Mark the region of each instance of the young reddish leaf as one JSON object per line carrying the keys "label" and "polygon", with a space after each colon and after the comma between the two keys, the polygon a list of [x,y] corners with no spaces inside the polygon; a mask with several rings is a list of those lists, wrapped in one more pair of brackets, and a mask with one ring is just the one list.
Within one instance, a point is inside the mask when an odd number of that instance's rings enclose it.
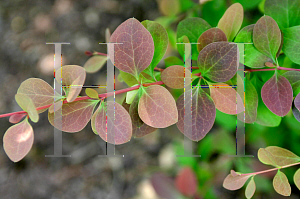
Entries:
{"label": "young reddish leaf", "polygon": [[[22,94],[24,94],[31,98],[32,101],[35,107],[40,107],[53,103],[55,95],[59,95],[56,92],[54,95],[54,90],[48,83],[41,79],[37,78],[30,78],[21,83],[21,84],[17,92],[17,93]],[[48,109],[43,109],[38,111],[39,113],[43,112]]]}
{"label": "young reddish leaf", "polygon": [[293,100],[293,91],[291,85],[288,80],[284,77],[278,74],[277,75],[275,74],[272,78],[267,81],[262,88],[261,92],[261,96],[264,103],[273,113],[281,117],[287,115],[291,108]]}
{"label": "young reddish leaf", "polygon": [[298,71],[289,71],[281,75],[284,76],[286,78],[287,78],[291,85],[293,90],[293,95],[296,96],[300,93],[300,72]]}
{"label": "young reddish leaf", "polygon": [[39,115],[30,97],[25,94],[22,94],[18,93],[15,95],[15,99],[18,104],[23,110],[27,112],[31,120],[36,123],[39,119]]}
{"label": "young reddish leaf", "polygon": [[198,185],[196,177],[194,173],[191,168],[187,167],[185,167],[180,171],[175,180],[175,184],[177,189],[185,196],[190,197],[194,196],[196,193]]}
{"label": "young reddish leaf", "polygon": [[91,57],[90,57],[84,65],[85,66],[83,66],[86,72],[89,73],[94,73],[100,70],[105,64],[107,60],[107,56],[95,55]]}
{"label": "young reddish leaf", "polygon": [[233,41],[234,38],[238,32],[241,27],[243,21],[244,15],[244,11],[242,5],[239,3],[235,3],[228,8],[220,20],[217,27],[224,31],[228,39],[228,41]]}
{"label": "young reddish leaf", "polygon": [[[256,90],[252,83],[246,78],[245,79],[245,86],[241,88],[237,88],[237,90],[240,97],[244,96],[245,108],[245,116],[243,110],[242,112],[238,114],[238,119],[246,123],[254,123],[256,120],[257,115],[258,99],[258,95]],[[238,74],[238,78],[237,81],[242,83],[238,83],[238,85],[244,85],[240,76]],[[244,90],[245,88],[245,92]]]}
{"label": "young reddish leaf", "polygon": [[176,65],[172,66],[171,66],[164,70],[161,74],[161,79],[164,83],[167,86],[171,88],[178,89],[184,88],[184,81],[185,77],[191,77],[191,72],[187,70],[182,66]]}
{"label": "young reddish leaf", "polygon": [[276,192],[281,195],[286,196],[290,196],[291,194],[291,187],[285,174],[279,170],[278,171],[273,180],[273,186]]}
{"label": "young reddish leaf", "polygon": [[148,87],[143,88],[144,92],[141,97],[139,101],[138,108],[138,113],[142,121],[148,125],[157,128],[165,128],[171,125],[176,123],[178,120],[178,114],[176,105],[175,101],[173,97],[167,89],[161,86],[157,85],[153,85]]}
{"label": "young reddish leaf", "polygon": [[9,122],[12,123],[19,123],[23,117],[27,115],[28,114],[24,113],[22,114],[15,114],[9,117]]}
{"label": "young reddish leaf", "polygon": [[179,0],[159,0],[158,3],[160,12],[164,15],[169,16],[173,16],[177,15],[180,11],[180,4]]}
{"label": "young reddish leaf", "polygon": [[60,110],[63,104],[63,102],[59,101],[58,101],[54,103],[49,107],[49,110],[48,108],[49,113],[54,113],[55,110],[55,112],[59,110]]}
{"label": "young reddish leaf", "polygon": [[226,36],[224,32],[220,29],[218,28],[212,28],[202,33],[197,42],[197,48],[199,52],[206,46],[211,43],[215,42],[228,41]]}
{"label": "young reddish leaf", "polygon": [[95,90],[91,88],[87,88],[86,90],[85,88],[85,92],[87,95],[88,96],[91,98],[100,100],[99,99],[98,92]]}
{"label": "young reddish leaf", "polygon": [[3,145],[5,152],[8,156],[13,162],[17,162],[24,158],[27,155],[31,148],[33,144],[34,137],[33,130],[31,126],[28,121],[27,116],[22,122],[14,125],[9,128],[5,133],[3,139]]}
{"label": "young reddish leaf", "polygon": [[271,165],[276,167],[280,166],[279,165],[278,166],[275,158],[270,152],[263,148],[260,148],[258,151],[258,158],[260,161],[261,162],[264,164]]}
{"label": "young reddish leaf", "polygon": [[[105,141],[109,143],[119,145],[119,144],[123,144],[131,140],[132,134],[132,124],[130,116],[124,107],[117,103],[112,102],[104,103],[104,105],[102,101],[102,103],[99,107],[95,112],[92,118],[92,127],[93,131],[97,134]],[[114,111],[115,115],[115,118],[110,118],[109,114],[107,116],[107,111]]]}
{"label": "young reddish leaf", "polygon": [[255,192],[256,188],[255,182],[254,180],[254,176],[252,176],[252,177],[246,188],[245,193],[246,198],[248,199],[252,198]]}
{"label": "young reddish leaf", "polygon": [[[98,100],[92,100],[88,99],[86,100],[76,101],[69,103],[63,104],[60,112],[57,111],[53,113],[48,112],[48,119],[51,125],[60,130],[71,133],[81,131],[87,124],[91,118],[93,111],[95,107],[98,102]],[[62,122],[61,124],[57,124],[60,121],[56,122],[54,120],[58,120],[61,116]],[[56,124],[57,125],[55,127],[54,124]]]}
{"label": "young reddish leaf", "polygon": [[[289,59],[297,64],[300,64],[300,56],[299,52],[300,48],[300,43],[299,39],[300,33],[300,26],[294,26],[296,27],[287,28],[283,30],[283,38],[284,42],[283,45],[283,49],[282,49],[285,54]],[[299,9],[298,7],[297,10]]]}
{"label": "young reddish leaf", "polygon": [[142,22],[142,24],[150,33],[153,39],[154,45],[154,53],[152,61],[149,67],[148,67],[150,71],[150,74],[153,75],[153,71],[154,69],[161,60],[165,54],[169,43],[168,34],[164,27],[158,23],[153,21],[146,20]]}
{"label": "young reddish leaf", "polygon": [[300,167],[295,173],[293,177],[294,182],[298,189],[300,190]]}
{"label": "young reddish leaf", "polygon": [[166,57],[168,58],[164,59],[165,65],[166,68],[170,66],[177,65],[184,66],[184,62],[179,58],[175,56],[169,56],[171,57]]}
{"label": "young reddish leaf", "polygon": [[265,148],[265,150],[266,150],[273,155],[271,156],[273,157],[275,161],[278,166],[283,166],[300,162],[300,157],[296,155],[290,151],[286,149],[280,147],[274,146],[270,146]]}
{"label": "young reddish leaf", "polygon": [[62,81],[62,85],[65,86],[64,89],[65,92],[67,97],[67,101],[70,102],[74,101],[77,97],[81,91],[83,85],[85,81],[86,75],[85,69],[83,67],[75,65],[66,65],[60,68],[62,69],[56,72],[56,81],[58,82]]}
{"label": "young reddish leaf", "polygon": [[236,74],[238,67],[238,60],[239,62],[238,53],[238,49],[237,45],[226,42],[215,42],[208,45],[199,53],[198,62],[199,69],[201,70],[202,75],[216,82],[225,82],[229,80]]}
{"label": "young reddish leaf", "polygon": [[[199,88],[195,88],[192,92],[192,124],[191,129],[192,135],[186,134],[184,135],[186,136],[190,139],[194,141],[198,141],[204,138],[208,132],[209,132],[213,125],[215,120],[216,114],[216,110],[215,105],[212,99],[206,92]],[[184,94],[183,94],[178,98],[177,102],[178,114],[178,121],[177,126],[180,131],[184,134],[185,133],[184,128],[184,123],[185,103],[190,105],[190,96],[185,99],[184,98]],[[186,102],[184,101],[187,100]],[[190,131],[185,131],[188,132]]]}
{"label": "young reddish leaf", "polygon": [[[202,33],[211,28],[211,26],[204,20],[200,18],[194,17],[190,18],[187,18],[179,22],[178,26],[177,27],[177,40],[179,43],[179,38],[184,37],[182,36],[187,36],[188,40],[192,43],[197,43],[198,39]],[[198,55],[197,46],[198,45],[192,45],[192,58],[193,60],[197,60]],[[176,46],[178,47],[181,46],[185,46],[181,44],[180,44]]]}
{"label": "young reddish leaf", "polygon": [[[210,87],[210,94],[212,99],[213,99],[217,109],[221,111],[222,112],[229,114],[237,114],[242,112],[243,110],[243,102],[240,96],[236,91],[236,90],[226,84],[221,83],[217,85],[212,85],[212,87]],[[219,87],[215,87],[219,85],[221,86]]]}
{"label": "young reddish leaf", "polygon": [[283,29],[298,25],[300,25],[300,17],[299,12],[300,2],[297,0],[266,0],[264,8],[265,14],[272,17],[278,24],[281,30],[282,29],[283,31]]}
{"label": "young reddish leaf", "polygon": [[158,195],[162,198],[171,199],[177,199],[181,197],[183,197],[182,196],[175,187],[174,183],[169,177],[162,173],[156,173],[150,178],[153,187]]}
{"label": "young reddish leaf", "polygon": [[135,18],[130,18],[124,22],[120,25],[118,27],[111,36],[110,41],[112,43],[123,43],[114,45],[114,52],[112,48],[109,48],[109,54],[115,56],[110,58],[117,68],[138,78],[138,74],[148,67],[152,60],[154,53],[154,43],[151,35],[147,29]]}
{"label": "young reddish leaf", "polygon": [[138,111],[139,97],[138,93],[133,100],[129,108],[128,107],[128,111],[131,117],[133,130],[133,136],[139,138],[151,133],[155,131],[156,129],[144,123],[139,116]]}
{"label": "young reddish leaf", "polygon": [[239,176],[241,173],[236,172],[233,170],[231,170],[230,173],[233,177]]}
{"label": "young reddish leaf", "polygon": [[253,32],[253,39],[254,45],[260,52],[264,54],[270,58],[275,62],[275,60],[276,56],[281,44],[281,33],[279,28],[276,22],[271,17],[267,16],[262,16],[257,22],[254,27]]}
{"label": "young reddish leaf", "polygon": [[265,63],[271,61],[271,59],[257,50],[253,44],[250,43],[253,43],[253,29],[255,25],[254,24],[245,27],[239,32],[234,41],[236,43],[248,43],[244,45],[244,64],[249,67],[252,68],[261,68],[265,67]]}
{"label": "young reddish leaf", "polygon": [[245,183],[252,175],[242,175],[240,174],[236,176],[234,176],[231,174],[230,174],[224,179],[223,186],[223,187],[229,190],[236,190],[242,188]]}

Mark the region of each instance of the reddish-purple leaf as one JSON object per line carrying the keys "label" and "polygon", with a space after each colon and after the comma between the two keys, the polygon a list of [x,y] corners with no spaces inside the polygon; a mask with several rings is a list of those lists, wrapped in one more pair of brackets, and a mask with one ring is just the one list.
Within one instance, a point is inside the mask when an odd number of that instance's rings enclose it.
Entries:
{"label": "reddish-purple leaf", "polygon": [[9,117],[9,122],[12,123],[16,123],[20,122],[23,117],[27,115],[28,114],[25,113],[21,114],[15,114]]}
{"label": "reddish-purple leaf", "polygon": [[291,108],[293,100],[293,91],[291,85],[288,80],[284,77],[278,74],[276,77],[276,73],[272,78],[267,81],[262,88],[261,92],[261,96],[264,103],[269,109],[271,111],[275,114],[282,117],[283,116],[287,115],[287,114]]}
{"label": "reddish-purple leaf", "polygon": [[138,78],[138,74],[148,67],[152,61],[154,53],[154,43],[151,35],[147,29],[137,20],[134,18],[130,18],[124,22],[120,25],[118,27],[111,36],[110,41],[112,43],[123,43],[114,45],[114,51],[110,47],[109,50],[110,58],[117,68],[132,75]]}
{"label": "reddish-purple leaf", "polygon": [[54,103],[49,107],[48,112],[49,110],[49,113],[57,112],[56,111],[60,110],[63,104],[63,102],[59,101],[58,101]]}
{"label": "reddish-purple leaf", "polygon": [[191,77],[191,72],[187,70],[182,66],[178,65],[174,65],[167,68],[161,73],[161,79],[164,83],[167,86],[171,88],[178,89],[184,88],[184,78],[187,77]]}
{"label": "reddish-purple leaf", "polygon": [[[132,124],[130,116],[124,107],[117,103],[112,102],[104,103],[102,101],[102,103],[99,107],[95,112],[92,118],[91,122],[93,131],[97,134],[105,141],[109,143],[119,145],[119,144],[123,144],[131,140],[132,134]],[[111,118],[108,114],[107,116],[107,111],[114,111],[115,114],[115,118]]]}
{"label": "reddish-purple leaf", "polygon": [[3,139],[3,146],[5,151],[8,156],[13,162],[17,162],[24,158],[27,155],[31,148],[33,144],[34,137],[33,130],[30,124],[29,123],[27,118],[25,118],[21,123],[11,126],[5,133]]}
{"label": "reddish-purple leaf", "polygon": [[239,58],[237,45],[231,43],[225,42],[215,42],[210,44],[203,48],[198,57],[198,65],[202,75],[208,78],[213,81],[218,82],[225,82],[231,79],[236,73],[238,68],[238,64]]}
{"label": "reddish-purple leaf", "polygon": [[197,48],[199,52],[206,46],[211,43],[215,42],[228,41],[226,35],[221,29],[217,28],[212,28],[202,33],[198,40]]}
{"label": "reddish-purple leaf", "polygon": [[300,111],[300,94],[299,94],[295,97],[294,102],[294,104],[296,108]]}
{"label": "reddish-purple leaf", "polygon": [[217,84],[221,86],[217,87],[216,88],[217,85],[212,85],[212,87],[210,89],[210,94],[212,99],[213,99],[217,109],[221,111],[222,112],[229,114],[237,114],[242,112],[243,110],[243,102],[240,96],[236,91],[236,90],[226,84],[220,83],[221,84]]}
{"label": "reddish-purple leaf", "polygon": [[234,175],[230,174],[224,179],[223,186],[223,187],[229,190],[236,190],[242,188],[245,183],[252,175],[243,175],[241,174],[233,176]]}
{"label": "reddish-purple leaf", "polygon": [[[98,100],[93,100],[87,99],[89,100],[84,100],[63,104],[63,105],[60,111],[57,111],[53,113],[48,112],[48,119],[51,124],[52,125],[56,128],[63,131],[68,132],[72,132],[70,133],[81,131],[87,124],[91,118],[93,111],[95,107],[98,102]],[[62,119],[61,124],[59,120],[60,116]]]}
{"label": "reddish-purple leaf", "polygon": [[176,199],[180,198],[181,194],[179,193],[175,187],[174,183],[169,177],[162,173],[155,173],[151,178],[151,182],[153,187],[158,195],[162,198],[169,199]]}
{"label": "reddish-purple leaf", "polygon": [[[31,99],[33,103],[36,108],[40,107],[53,103],[55,95],[54,94],[54,90],[48,83],[41,79],[37,78],[30,78],[21,83],[21,84],[17,92],[17,93],[22,94],[24,94],[31,98]],[[38,111],[40,113],[45,111],[47,109],[43,109]],[[57,92],[56,95],[58,95]]]}
{"label": "reddish-purple leaf", "polygon": [[300,122],[300,110],[295,107],[294,103],[293,102],[292,111],[294,116],[296,120]]}
{"label": "reddish-purple leaf", "polygon": [[153,85],[148,87],[143,88],[144,92],[141,97],[139,101],[138,108],[138,113],[142,121],[148,125],[155,128],[165,128],[171,125],[176,123],[178,120],[178,114],[175,101],[173,97],[167,89],[161,86],[157,85]]}
{"label": "reddish-purple leaf", "polygon": [[193,88],[192,101],[192,122],[191,131],[188,131],[191,129],[187,129],[186,132],[190,132],[193,134],[192,135],[185,133],[184,128],[184,123],[185,103],[190,105],[190,97],[186,97],[186,103],[184,99],[184,94],[183,94],[179,97],[177,101],[178,115],[178,121],[177,125],[178,129],[190,139],[194,141],[198,141],[205,137],[212,127],[214,123],[216,115],[216,110],[215,105],[213,101],[209,95],[204,91],[202,89],[196,88],[194,90]]}
{"label": "reddish-purple leaf", "polygon": [[85,69],[83,67],[76,65],[66,65],[61,68],[62,69],[57,71],[55,76],[57,81],[60,83],[61,80],[62,82],[63,88],[65,92],[67,97],[67,101],[70,102],[74,101],[77,97],[81,91],[83,85],[85,81],[86,75]]}
{"label": "reddish-purple leaf", "polygon": [[196,177],[194,173],[191,168],[187,167],[181,170],[177,176],[175,182],[175,184],[178,190],[184,195],[188,197],[190,197],[194,196],[197,190],[198,185]]}
{"label": "reddish-purple leaf", "polygon": [[142,137],[155,131],[156,129],[144,123],[140,118],[138,112],[139,97],[140,96],[136,95],[129,108],[128,107],[128,111],[131,117],[133,130],[133,136],[138,138],[141,137]]}

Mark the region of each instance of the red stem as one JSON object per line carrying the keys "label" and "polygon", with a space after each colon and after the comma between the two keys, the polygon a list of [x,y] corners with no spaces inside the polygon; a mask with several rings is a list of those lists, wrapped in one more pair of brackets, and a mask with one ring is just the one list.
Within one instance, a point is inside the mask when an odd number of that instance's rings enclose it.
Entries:
{"label": "red stem", "polygon": [[[114,92],[99,94],[99,98],[104,99],[115,94],[119,94],[127,92],[134,90],[136,90],[140,88],[140,85],[138,85],[136,86],[120,90]],[[19,112],[14,112],[0,115],[0,118],[8,117],[16,114],[28,113],[25,111],[17,111]],[[147,87],[153,85],[162,85],[163,83],[164,82],[160,81],[158,82],[143,84],[144,87]],[[79,101],[87,99],[94,99],[87,96],[82,96],[84,97],[79,97],[74,100],[75,101]],[[40,110],[43,109],[48,108],[53,104],[51,104],[36,108],[36,110]],[[63,104],[68,103],[65,99],[63,102]]]}

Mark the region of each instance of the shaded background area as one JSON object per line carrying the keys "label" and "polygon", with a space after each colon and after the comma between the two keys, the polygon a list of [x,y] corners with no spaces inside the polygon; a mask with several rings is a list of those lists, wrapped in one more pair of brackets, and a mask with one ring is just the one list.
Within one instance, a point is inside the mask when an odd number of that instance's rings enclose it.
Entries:
{"label": "shaded background area", "polygon": [[[202,140],[194,145],[194,153],[203,156],[199,158],[179,158],[175,156],[183,153],[183,135],[174,125],[165,129],[160,129],[151,134],[116,147],[116,154],[123,154],[124,158],[102,158],[97,156],[105,153],[105,142],[93,133],[89,123],[86,128],[77,133],[63,133],[63,154],[72,155],[72,158],[45,158],[45,155],[53,155],[53,127],[49,124],[46,111],[40,115],[40,122],[32,124],[35,138],[33,147],[28,155],[20,162],[14,163],[9,160],[1,146],[0,152],[0,192],[1,198],[104,198],[158,199],[158,195],[154,190],[149,179],[157,172],[161,172],[173,179],[183,167],[192,168],[197,177],[199,198],[244,198],[244,188],[233,192],[222,188],[222,182],[231,169],[242,172],[252,172],[270,168],[259,163],[256,155],[259,148],[273,145],[289,149],[300,156],[300,134],[299,125],[290,112],[283,120],[279,127],[270,128],[255,124],[246,125],[246,154],[254,155],[254,158],[234,158],[227,155],[234,155],[236,146],[235,141],[236,116],[227,115],[217,111],[216,123],[210,133]],[[147,20],[156,20],[167,26],[170,39],[170,43],[166,56],[177,55],[174,36],[177,24],[182,18],[195,16],[202,17],[209,22],[212,26],[216,25],[228,6],[235,2],[241,2],[245,9],[245,18],[243,26],[255,23],[262,15],[263,5],[260,0],[246,1],[241,0],[237,1],[214,0],[200,5],[198,1],[180,0],[176,1],[168,0],[163,4],[153,0],[104,0],[94,1],[90,0],[80,1],[57,0],[53,1],[33,1],[14,0],[14,1],[0,1],[0,38],[1,44],[0,51],[0,114],[12,112],[21,110],[13,98],[20,84],[25,80],[32,77],[40,78],[53,85],[53,63],[54,45],[46,45],[45,42],[68,42],[72,44],[62,46],[63,65],[84,65],[88,58],[83,52],[92,51],[106,52],[106,46],[98,44],[105,41],[105,29],[108,28],[112,31],[126,19],[134,17],[140,21]],[[257,191],[253,198],[281,198],[273,189],[271,180],[275,173],[271,173],[256,177]],[[96,73],[87,75],[86,85],[105,85],[106,79],[106,71],[105,67]],[[300,193],[293,184],[292,177],[297,168],[290,168],[285,171],[292,185],[292,198],[297,198]],[[0,127],[2,134],[13,124],[8,123],[8,118],[1,118]],[[126,87],[126,84],[116,81],[116,90]],[[182,91],[170,90],[177,98]],[[118,95],[116,100],[121,103],[125,95]],[[178,10],[172,10],[178,2]],[[159,66],[165,67],[162,61]],[[100,92],[106,92],[103,88]],[[167,22],[172,19],[172,23]]]}

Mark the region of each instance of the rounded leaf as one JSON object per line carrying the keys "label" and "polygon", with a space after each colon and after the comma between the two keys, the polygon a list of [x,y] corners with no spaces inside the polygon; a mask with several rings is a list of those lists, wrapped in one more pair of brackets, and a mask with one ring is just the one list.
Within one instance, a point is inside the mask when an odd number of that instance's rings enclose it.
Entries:
{"label": "rounded leaf", "polygon": [[29,98],[26,94],[22,94],[18,93],[15,95],[15,99],[18,104],[23,110],[27,112],[31,120],[36,123],[39,119],[39,115],[30,97]]}
{"label": "rounded leaf", "polygon": [[278,167],[277,163],[275,158],[270,152],[263,148],[260,148],[258,151],[258,158],[260,161],[261,162],[264,164],[271,165],[277,167]]}
{"label": "rounded leaf", "polygon": [[33,130],[26,117],[22,122],[12,126],[5,132],[3,139],[3,145],[5,152],[8,156],[13,162],[17,162],[24,158],[28,153],[31,149],[33,144],[34,138]]}
{"label": "rounded leaf", "polygon": [[180,171],[175,180],[175,184],[177,189],[185,196],[190,197],[194,196],[197,191],[198,183],[195,175],[191,168],[187,167],[185,168],[184,168]]}
{"label": "rounded leaf", "polygon": [[293,90],[293,95],[296,96],[300,93],[300,72],[298,71],[288,71],[281,75],[284,76],[286,78],[287,78],[291,85]]}
{"label": "rounded leaf", "polygon": [[9,122],[12,123],[18,123],[23,119],[21,118],[25,118],[23,117],[27,115],[26,113],[23,114],[15,114],[9,117]]}
{"label": "rounded leaf", "polygon": [[256,187],[254,180],[254,176],[253,176],[247,186],[245,191],[245,195],[247,199],[249,199],[253,197],[254,193],[255,193]]}
{"label": "rounded leaf", "polygon": [[283,166],[300,162],[300,157],[288,150],[280,147],[274,146],[270,146],[265,148],[269,153],[271,153],[277,165],[282,166]]}
{"label": "rounded leaf", "polygon": [[176,105],[175,101],[173,97],[167,89],[161,86],[157,85],[152,85],[144,88],[144,92],[141,97],[139,101],[138,108],[138,113],[142,121],[148,125],[155,128],[165,128],[171,125],[176,123],[178,120],[178,114]]}
{"label": "rounded leaf", "polygon": [[84,65],[85,66],[83,66],[86,72],[89,73],[94,73],[100,70],[105,64],[107,60],[107,56],[93,55],[95,56],[90,57]]}
{"label": "rounded leaf", "polygon": [[295,173],[293,177],[294,182],[298,189],[300,190],[300,167]]}
{"label": "rounded leaf", "polygon": [[241,175],[243,174],[235,175],[230,174],[224,179],[223,186],[223,187],[229,190],[237,190],[241,188],[245,183],[252,175]]}
{"label": "rounded leaf", "polygon": [[197,48],[199,52],[206,46],[211,43],[216,42],[227,41],[227,39],[226,35],[221,29],[217,28],[212,28],[202,33],[197,42]]}
{"label": "rounded leaf", "polygon": [[285,174],[279,170],[278,171],[273,180],[273,186],[276,192],[281,195],[286,196],[290,196],[291,194],[291,187]]}
{"label": "rounded leaf", "polygon": [[300,26],[294,26],[296,27],[287,28],[283,30],[283,39],[284,41],[282,50],[289,59],[297,64],[300,64],[300,53],[299,55],[300,47],[300,43],[299,39],[300,35]]}
{"label": "rounded leaf", "polygon": [[85,92],[87,95],[88,96],[91,98],[95,99],[99,99],[98,92],[95,90],[91,88],[87,88],[86,90],[85,88]]}
{"label": "rounded leaf", "polygon": [[174,65],[167,68],[161,73],[161,79],[164,83],[167,86],[171,88],[178,89],[184,88],[184,78],[187,77],[191,77],[191,72],[187,70],[182,66],[178,65]]}

